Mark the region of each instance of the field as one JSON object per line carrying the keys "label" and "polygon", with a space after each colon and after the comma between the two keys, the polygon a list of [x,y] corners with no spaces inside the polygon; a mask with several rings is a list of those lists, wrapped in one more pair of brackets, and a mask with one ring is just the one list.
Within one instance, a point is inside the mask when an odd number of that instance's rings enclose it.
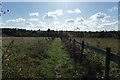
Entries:
{"label": "field", "polygon": [[92,46],[103,49],[104,50],[108,47],[112,49],[110,50],[114,53],[119,54],[120,53],[119,46],[120,39],[104,38],[76,38],[76,40],[82,42],[80,41],[84,40],[86,44]]}
{"label": "field", "polygon": [[[100,49],[104,50],[109,47],[110,49],[111,47],[111,51],[113,55],[114,54],[120,55],[119,45],[120,39],[105,38],[76,38],[77,41],[82,42],[80,41],[85,41],[85,44],[96,47],[96,48],[100,48]],[[87,56],[87,59],[90,64],[93,68],[93,69],[97,71],[98,70],[97,74],[98,73],[103,75],[104,74],[105,66],[105,56],[101,55],[102,54],[97,54],[94,52],[90,50],[84,50],[85,55],[85,59]],[[115,80],[119,79],[120,75],[119,77],[120,73],[120,65],[119,65],[116,63],[111,61],[110,64],[110,79],[114,80],[115,78]],[[100,69],[100,73],[99,71]]]}
{"label": "field", "polygon": [[[70,54],[71,52],[71,50],[67,47],[70,45],[68,41],[64,42],[59,38],[51,39],[52,38],[41,37],[43,38],[37,37],[3,37],[2,42],[3,42],[2,46],[4,47],[2,48],[3,54],[3,65],[2,63],[3,69],[3,76],[2,74],[3,79],[10,78],[80,78],[84,79],[85,78],[89,78],[93,76],[97,76],[95,75],[96,73],[98,77],[97,78],[103,79],[104,71],[104,57],[98,54],[96,55],[95,56],[94,52],[88,51],[92,54],[86,55],[87,61],[89,61],[90,65],[89,66],[85,59],[83,62],[84,63],[76,63],[74,58],[72,58]],[[84,41],[88,44],[96,47],[104,49],[107,47],[111,47],[113,53],[118,54],[118,40],[116,39],[106,39],[88,38],[84,38]],[[120,73],[120,69],[117,64],[113,63],[112,62],[111,69],[111,77],[118,79]],[[92,72],[91,65],[94,70],[93,69],[94,74],[90,73],[90,69]],[[78,48],[74,53],[78,53],[80,52]],[[83,39],[77,38],[76,40],[80,41],[83,40]]]}
{"label": "field", "polygon": [[[52,40],[47,38],[43,38],[25,37],[5,37],[7,38],[3,38],[3,78],[61,78],[59,77],[66,78],[72,78],[76,76],[76,77],[80,76],[75,73],[75,71],[76,71],[74,67],[74,63],[72,59],[70,59],[69,55],[66,50],[65,51],[64,45],[59,38],[54,40]],[[9,43],[10,43],[13,39],[14,41],[14,43],[8,48]],[[7,52],[6,50],[7,48]]]}

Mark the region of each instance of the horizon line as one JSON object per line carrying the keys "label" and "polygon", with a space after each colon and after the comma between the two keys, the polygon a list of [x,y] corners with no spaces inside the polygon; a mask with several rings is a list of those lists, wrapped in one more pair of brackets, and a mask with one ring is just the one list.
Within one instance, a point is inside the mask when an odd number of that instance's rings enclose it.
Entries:
{"label": "horizon line", "polygon": [[1,30],[4,29],[19,29],[31,31],[31,30],[34,31],[40,31],[38,30],[43,31],[47,31],[49,29],[52,31],[69,31],[78,32],[82,31],[80,32],[99,32],[106,31],[104,32],[108,31],[106,32],[113,31],[120,31],[120,30],[98,30],[100,31],[96,30],[92,31],[78,30],[56,30],[48,28],[47,30],[43,30],[39,29],[35,30],[31,29],[17,28],[0,28]]}

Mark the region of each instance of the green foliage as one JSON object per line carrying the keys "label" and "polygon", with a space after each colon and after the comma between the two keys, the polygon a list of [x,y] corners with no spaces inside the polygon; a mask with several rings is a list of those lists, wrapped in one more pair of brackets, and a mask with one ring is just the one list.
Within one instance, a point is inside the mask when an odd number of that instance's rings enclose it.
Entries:
{"label": "green foliage", "polygon": [[96,78],[101,79],[104,77],[104,73],[105,61],[105,57],[102,55],[97,53],[90,50],[86,50],[84,51],[88,54],[85,54],[86,57],[90,65],[90,66],[94,72],[95,74],[96,72]]}
{"label": "green foliage", "polygon": [[[32,78],[36,79],[41,78],[79,78],[82,76],[80,72],[82,69],[78,68],[76,70],[73,59],[71,59],[69,54],[65,47],[65,46],[62,42],[60,38],[50,39],[52,38],[44,38],[20,37],[4,37],[3,40],[3,75],[3,79],[10,78]],[[8,48],[7,48],[8,44],[13,40],[14,40],[14,43]],[[7,50],[7,52],[5,54],[6,48]]]}
{"label": "green foliage", "polygon": [[[103,79],[105,74],[105,56],[102,55],[88,49],[85,49],[84,52],[84,57],[85,55],[84,59],[86,59],[88,64],[90,65],[85,64],[87,65],[84,66],[89,66],[88,69],[88,70],[92,71],[91,70],[95,73],[97,74],[95,75],[97,79]],[[106,47],[110,47],[112,50],[112,54],[115,54],[119,52],[118,49],[118,44],[119,40],[115,39],[107,39],[103,38],[105,39],[97,38],[85,38],[81,39],[77,38],[77,42],[79,39],[80,43],[83,39],[86,43],[86,44],[92,46],[103,49],[104,51]],[[119,65],[114,62],[111,61],[110,64],[110,79],[113,80],[117,80],[120,78],[119,74],[120,76],[120,69]]]}
{"label": "green foliage", "polygon": [[[3,66],[2,64],[3,68],[3,79],[6,78],[33,78],[42,77],[37,75],[39,74],[39,73],[37,69],[38,66],[41,65],[41,61],[39,61],[45,58],[48,57],[45,52],[46,52],[46,51],[48,47],[47,42],[43,39],[42,41],[41,39],[34,41],[31,40],[33,39],[30,39],[27,41],[26,42],[27,38],[18,38],[23,41],[18,43],[17,42],[15,37],[15,41],[14,44],[10,46],[10,47],[5,54],[4,52],[6,49],[6,47],[3,47]],[[3,41],[4,44],[4,40],[6,40],[5,38]]]}
{"label": "green foliage", "polygon": [[74,63],[72,59],[70,59],[70,57],[68,53],[64,47],[66,45],[62,44],[62,43],[60,39],[58,38],[59,39],[55,39],[54,42],[49,46],[51,46],[47,53],[48,53],[49,56],[50,57],[42,61],[41,69],[41,73],[44,77],[49,78],[77,78],[81,76],[79,75],[78,75],[75,69]]}
{"label": "green foliage", "polygon": [[2,35],[4,36],[8,36],[23,37],[64,37],[64,35],[69,35],[71,37],[79,37],[84,38],[82,37],[86,38],[85,37],[89,38],[93,37],[91,38],[97,38],[95,37],[100,38],[114,38],[119,39],[120,37],[119,38],[120,34],[120,31],[101,31],[97,32],[99,31],[94,32],[88,31],[90,32],[82,31],[75,31],[77,32],[71,31],[56,31],[48,29],[47,31],[33,30],[20,29],[14,28],[13,29],[7,28],[3,28],[2,31]]}
{"label": "green foliage", "polygon": [[[55,78],[71,78],[89,79],[91,78],[102,79],[104,78],[105,70],[104,72],[105,62],[105,58],[104,56],[100,54],[96,54],[96,53],[90,50],[85,49],[84,52],[82,60],[82,62],[80,62],[80,58],[81,52],[80,53],[81,47],[81,46],[72,42],[70,38],[70,40],[66,39],[68,38],[70,37],[68,35],[63,35],[69,37],[65,38],[67,37],[62,38],[62,42],[60,38],[50,38],[28,37],[4,37],[3,40],[3,45],[2,49],[3,53],[3,65],[2,63],[3,69],[3,79],[10,78]],[[105,49],[106,46],[110,46],[113,45],[113,49],[112,52],[117,52],[115,48],[117,48],[115,45],[116,43],[113,44],[112,42],[117,40],[111,39],[108,40],[104,39],[93,38],[87,39],[89,38],[86,38],[82,39],[76,39],[80,41],[84,40],[85,41],[87,45],[91,45],[96,47],[98,48]],[[111,61],[110,68],[110,78],[113,80],[119,80],[120,74],[120,66],[117,64]],[[14,41],[14,43],[8,47],[8,45],[13,39]],[[62,33],[61,33],[62,35],[64,34]]]}

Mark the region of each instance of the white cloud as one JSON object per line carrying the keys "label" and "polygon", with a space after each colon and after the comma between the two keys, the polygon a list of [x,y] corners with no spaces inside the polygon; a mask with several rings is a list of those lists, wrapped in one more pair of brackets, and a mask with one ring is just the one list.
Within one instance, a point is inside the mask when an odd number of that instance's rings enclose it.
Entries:
{"label": "white cloud", "polygon": [[75,12],[71,10],[67,10],[68,13],[73,13]]}
{"label": "white cloud", "polygon": [[79,17],[75,19],[66,19],[65,22],[68,23],[66,22],[72,23],[77,22],[75,23],[80,22],[84,22],[85,21],[83,17]]}
{"label": "white cloud", "polygon": [[[78,30],[78,29],[82,31],[95,31],[106,30],[110,30],[108,31],[113,30],[118,30],[118,21],[112,22],[108,20],[107,20],[110,16],[107,15],[103,13],[99,12],[95,14],[90,17],[90,19],[86,20],[82,17],[80,17],[73,19],[69,19],[65,20],[67,28],[66,26],[67,31],[68,30]],[[99,20],[100,18],[100,22]],[[68,23],[70,24],[67,24]]]}
{"label": "white cloud", "polygon": [[29,16],[39,16],[39,12],[35,12],[33,13],[29,13]]}
{"label": "white cloud", "polygon": [[57,15],[58,16],[63,15],[63,10],[59,10],[58,8],[58,10],[46,13],[49,15]]}
{"label": "white cloud", "polygon": [[65,20],[66,24],[67,22],[70,23],[74,23],[75,21],[75,19],[69,19]]}
{"label": "white cloud", "polygon": [[[103,23],[95,22],[91,20],[86,20],[79,22],[75,22],[75,19],[73,19],[73,22],[68,23],[70,24],[64,23],[59,24],[59,25],[48,24],[45,22],[41,21],[40,20],[38,24],[35,24],[35,25],[29,22],[24,23],[24,25],[27,25],[23,28],[38,30],[38,29],[43,30],[47,30],[49,28],[55,30],[70,30],[74,31],[72,30],[79,31],[77,30],[84,31],[93,31],[108,30],[118,30],[118,22],[117,21],[113,22],[109,22]],[[55,21],[52,23],[56,22],[54,23],[57,24],[57,22],[60,23],[58,22],[60,21]]]}
{"label": "white cloud", "polygon": [[46,14],[45,16],[44,14],[44,19],[56,19],[58,18],[54,15]]}
{"label": "white cloud", "polygon": [[21,24],[23,24],[25,29],[32,30],[30,29],[36,30],[40,30],[38,29],[42,30],[40,29],[44,30],[47,30],[48,28],[47,29],[45,28],[49,25],[45,23],[47,22],[39,21],[35,24],[31,23],[33,22],[26,22]]}
{"label": "white cloud", "polygon": [[114,21],[116,22],[111,22],[103,24],[105,26],[111,26],[118,25],[118,21]]}
{"label": "white cloud", "polygon": [[79,17],[77,18],[76,18],[75,22],[83,22],[84,20],[84,18],[83,17]]}
{"label": "white cloud", "polygon": [[39,24],[33,25],[35,29],[45,29],[47,25],[46,22],[40,21],[37,23]]}
{"label": "white cloud", "polygon": [[54,25],[59,24],[61,23],[58,21],[54,21],[53,23]]}
{"label": "white cloud", "polygon": [[74,10],[74,12],[79,13],[81,13],[80,9],[78,8]]}
{"label": "white cloud", "polygon": [[78,8],[74,10],[67,10],[68,13],[81,13],[80,9]]}
{"label": "white cloud", "polygon": [[99,12],[95,14],[89,17],[91,18],[88,18],[94,21],[98,19],[106,19],[110,17],[110,16],[107,15],[101,12]]}
{"label": "white cloud", "polygon": [[100,24],[98,29],[96,30],[105,30],[109,31],[114,30],[118,30],[118,21],[114,21],[116,22],[111,22]]}
{"label": "white cloud", "polygon": [[111,21],[104,19],[100,20],[104,23],[107,23]]}
{"label": "white cloud", "polygon": [[45,26],[46,22],[40,21],[39,21],[39,24],[44,24]]}
{"label": "white cloud", "polygon": [[67,31],[72,30],[75,28],[71,25],[73,24],[68,24],[62,23],[64,24],[56,25],[50,25],[46,28],[48,28],[56,30],[69,30]]}
{"label": "white cloud", "polygon": [[[26,19],[29,21],[27,22],[21,23],[25,25],[26,25],[25,28],[32,29],[38,29],[47,30],[48,28],[56,30],[74,30],[89,31],[95,31],[99,30],[97,31],[104,30],[117,30],[118,28],[118,23],[117,21],[113,22],[112,22],[108,20],[110,16],[109,16],[106,14],[101,12],[97,12],[97,13],[89,17],[90,18],[85,20],[83,17],[71,18],[66,19],[63,23],[58,21],[58,20],[53,21],[53,23],[48,24],[45,22],[39,20],[41,19],[35,18]],[[59,10],[57,10],[50,12],[46,13],[44,16],[45,19],[57,19],[58,16],[63,15],[63,11],[58,9]],[[20,18],[16,19],[8,20],[8,22],[15,22],[26,21],[26,20],[22,18]],[[76,10],[70,10],[67,12],[72,13],[80,13],[82,12],[78,9],[74,9]],[[35,24],[32,24],[31,21],[39,21]],[[101,21],[98,21],[99,20]],[[58,24],[60,25],[57,25]]]}
{"label": "white cloud", "polygon": [[18,18],[17,20],[16,18],[17,22],[23,21],[27,21],[26,20],[22,18]]}
{"label": "white cloud", "polygon": [[[81,22],[81,26],[82,25],[87,27],[93,25],[94,26],[96,24],[89,20],[83,20],[85,21]],[[92,24],[91,25],[91,23],[92,23]]]}
{"label": "white cloud", "polygon": [[46,15],[44,15],[44,18],[47,19],[57,19],[57,16],[63,15],[63,10],[58,10],[60,9],[50,12],[46,13]]}
{"label": "white cloud", "polygon": [[[91,22],[93,21],[89,20],[85,20],[83,17],[79,17],[75,19],[68,19],[64,21],[67,23],[71,23],[69,24],[65,25],[69,27],[69,29],[74,30],[88,30],[89,28],[90,26],[91,28]],[[92,25],[93,25],[93,24],[92,23]],[[70,27],[71,27],[71,28],[70,29]]]}
{"label": "white cloud", "polygon": [[26,21],[26,20],[22,18],[20,18],[16,19],[9,20],[6,22],[12,22],[10,23],[17,22]]}
{"label": "white cloud", "polygon": [[[70,22],[70,24],[65,25],[68,27],[68,31],[70,29],[71,30],[75,30],[88,31],[95,31],[106,30],[110,30],[108,31],[113,30],[118,30],[118,21],[112,22],[105,20],[104,23],[100,23],[99,21],[87,20],[86,21],[83,17],[79,17],[75,19],[68,19],[64,22]],[[99,19],[101,17],[100,15]]]}
{"label": "white cloud", "polygon": [[36,18],[30,18],[29,21],[38,21],[40,19]]}
{"label": "white cloud", "polygon": [[86,25],[88,25],[83,27],[86,27],[86,31],[87,30],[91,31],[89,30],[94,31],[106,30],[110,31],[111,30],[118,30],[118,22],[117,21],[113,22],[104,23],[100,24],[99,22],[95,22],[91,21],[93,22],[86,22]]}
{"label": "white cloud", "polygon": [[110,9],[107,10],[110,12],[112,12],[119,9],[117,8],[119,7],[115,6]]}
{"label": "white cloud", "polygon": [[10,23],[16,22],[18,21],[11,19],[13,20],[9,20],[6,22],[12,22]]}

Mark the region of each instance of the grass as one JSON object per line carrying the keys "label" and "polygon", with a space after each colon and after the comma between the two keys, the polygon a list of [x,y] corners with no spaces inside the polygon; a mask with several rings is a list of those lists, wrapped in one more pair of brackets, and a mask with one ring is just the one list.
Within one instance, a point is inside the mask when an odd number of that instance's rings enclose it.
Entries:
{"label": "grass", "polygon": [[[3,40],[3,75],[3,79],[8,78],[70,78],[79,77],[79,76],[76,72],[74,64],[74,61],[71,59],[70,58],[69,54],[65,47],[66,46],[62,43],[61,39],[57,38],[52,41],[47,38],[43,38],[27,37],[4,37]],[[14,43],[8,48],[7,47],[12,40],[14,40]],[[6,51],[7,48],[8,50]]]}
{"label": "grass", "polygon": [[[19,38],[13,37],[9,37],[7,38],[3,38],[3,65],[2,63],[3,69],[3,78],[36,78],[40,76],[38,76],[38,72],[37,68],[40,64],[41,66],[41,62],[40,60],[45,58],[46,57],[46,53],[45,52],[47,49],[48,45],[45,39],[44,38],[40,39],[42,38],[27,38],[27,37],[25,38],[21,37],[23,38],[17,37]],[[7,48],[5,47],[12,41],[10,40],[15,40],[13,44],[9,47],[6,53],[5,52]]]}
{"label": "grass", "polygon": [[[76,49],[75,52],[72,52],[73,45],[72,47],[70,43],[68,40],[66,44],[63,42],[62,42],[60,38],[55,38],[54,40],[46,38],[34,37],[3,37],[3,44],[2,42],[3,48],[2,46],[3,56],[2,58],[3,64],[2,63],[3,69],[3,76],[2,74],[3,79],[10,78],[35,78],[33,79],[40,78],[85,78],[89,76],[91,74],[90,71],[94,71],[95,72],[97,77],[100,77],[101,80],[104,75],[104,63],[105,57],[89,50],[85,50],[85,52],[91,53],[83,55],[87,58],[88,62],[86,61],[82,61],[86,63],[75,63],[75,60],[71,57],[70,52],[79,54],[80,53],[80,46],[78,46],[79,48]],[[94,46],[99,48],[104,49],[107,47],[111,47],[112,48],[112,52],[117,53],[118,53],[118,44],[117,44],[119,40],[115,39],[105,39],[89,38],[84,38],[85,43],[86,42],[89,45]],[[110,77],[117,79],[118,79],[120,72],[118,65],[112,62],[111,64]],[[9,44],[12,40],[14,40],[13,44],[11,44],[9,48],[7,48]],[[77,38],[77,41],[82,41],[83,39],[79,38]]]}
{"label": "grass", "polygon": [[57,39],[55,39],[53,43],[52,43],[50,48],[47,52],[49,56],[50,57],[42,61],[42,65],[41,65],[42,67],[41,74],[45,75],[44,76],[44,77],[53,78],[74,78],[75,76],[73,73],[75,72],[75,68],[74,63],[72,59],[70,59],[70,57],[67,51],[65,50],[64,45],[58,37]]}
{"label": "grass", "polygon": [[[82,39],[78,38],[75,40],[80,41],[84,40],[86,43],[88,45],[103,49],[104,50],[106,49],[104,48],[110,47],[112,52],[112,54],[116,54],[120,55],[119,51],[120,53],[119,46],[118,47],[120,40],[118,39],[103,38],[84,38]],[[99,74],[96,76],[100,77],[104,77],[105,71],[104,73],[105,68],[104,70],[105,66],[105,56],[101,55],[102,54],[97,54],[94,52],[90,50],[85,49],[84,52],[89,54],[85,54],[85,55],[90,63],[91,64],[91,68],[92,66],[97,73],[95,74]],[[110,79],[113,80],[118,80],[120,76],[119,77],[120,73],[120,66],[116,63],[111,61],[110,64]]]}
{"label": "grass", "polygon": [[76,40],[80,41],[84,40],[85,42],[86,43],[91,46],[97,47],[103,49],[104,50],[108,47],[110,47],[112,52],[118,54],[119,54],[120,50],[119,51],[119,46],[118,45],[120,41],[120,39],[104,38],[76,38]]}

